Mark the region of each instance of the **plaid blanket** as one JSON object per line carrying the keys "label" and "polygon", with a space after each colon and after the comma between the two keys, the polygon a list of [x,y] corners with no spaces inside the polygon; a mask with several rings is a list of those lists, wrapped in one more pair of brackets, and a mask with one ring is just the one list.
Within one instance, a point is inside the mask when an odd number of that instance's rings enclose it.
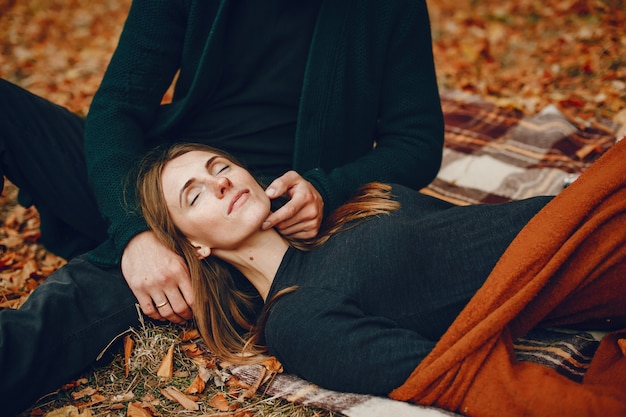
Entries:
{"label": "plaid blanket", "polygon": [[[484,203],[497,203],[541,195],[556,195],[615,143],[619,125],[608,120],[594,121],[582,126],[573,123],[561,114],[556,107],[549,106],[536,115],[525,116],[517,110],[500,108],[479,98],[455,91],[445,91],[441,95],[446,127],[442,167],[437,178],[421,192],[461,205]],[[407,417],[452,416],[457,415],[437,408],[417,406],[380,397],[328,391],[292,375],[278,375],[265,390],[268,395],[323,408],[351,417],[383,417],[394,415]],[[514,343],[517,360],[539,363],[553,368],[563,375],[575,381],[580,382],[603,335],[599,332],[573,332],[560,329],[535,329]],[[260,368],[252,366],[230,368],[232,374],[251,384],[258,379]]]}
{"label": "plaid blanket", "polygon": [[536,115],[525,117],[518,111],[500,108],[474,97],[458,92],[446,92],[441,94],[445,123],[445,145],[442,165],[438,176],[423,192],[461,205],[481,203],[497,203],[540,195],[556,195],[604,152],[615,143],[618,125],[608,120],[589,122],[587,126],[577,126],[563,116],[556,107],[548,106]]}

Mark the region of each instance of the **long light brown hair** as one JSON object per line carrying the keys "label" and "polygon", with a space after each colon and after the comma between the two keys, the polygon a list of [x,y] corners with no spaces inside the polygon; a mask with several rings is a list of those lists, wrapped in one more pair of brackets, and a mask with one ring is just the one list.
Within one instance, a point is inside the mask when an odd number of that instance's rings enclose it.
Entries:
{"label": "long light brown hair", "polygon": [[[261,313],[255,307],[255,296],[239,289],[234,280],[231,267],[224,262],[212,256],[199,261],[196,249],[173,222],[166,205],[162,187],[162,172],[167,162],[191,151],[210,152],[221,156],[242,167],[237,160],[227,153],[203,144],[193,143],[180,143],[167,148],[158,148],[147,154],[137,168],[136,197],[147,224],[161,242],[184,259],[188,267],[194,291],[194,317],[199,331],[208,348],[218,357],[233,363],[243,363],[260,362],[266,350],[263,344],[263,327],[269,308],[276,298],[293,289],[281,292],[267,302]],[[360,188],[353,198],[330,214],[324,221],[316,238],[306,241],[288,240],[291,245],[301,250],[311,250],[323,244],[335,233],[357,225],[359,221],[371,216],[387,214],[399,207],[399,203],[391,199],[391,187],[381,183],[371,183]]]}

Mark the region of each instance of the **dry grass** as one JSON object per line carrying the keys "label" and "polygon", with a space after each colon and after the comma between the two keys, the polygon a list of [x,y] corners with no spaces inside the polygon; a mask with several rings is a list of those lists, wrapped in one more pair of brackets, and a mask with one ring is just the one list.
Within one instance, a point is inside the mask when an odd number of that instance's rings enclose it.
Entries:
{"label": "dry grass", "polygon": [[[142,327],[119,337],[129,336],[135,342],[128,363],[122,353],[116,355],[110,364],[93,370],[57,391],[41,398],[35,406],[21,414],[20,417],[39,415],[73,417],[120,417],[129,415],[128,404],[140,404],[147,416],[161,416],[272,417],[288,416],[297,417],[332,417],[340,414],[263,395],[264,386],[250,399],[243,398],[247,385],[239,381],[226,370],[214,365],[217,361],[207,352],[190,356],[183,347],[191,343],[202,344],[199,340],[186,341],[180,337],[185,331],[194,330],[173,325],[158,325],[147,323]],[[202,368],[209,371],[202,375],[209,378],[204,390],[193,398],[200,407],[195,411],[186,410],[181,404],[166,397],[162,391],[168,387],[174,387],[183,393],[191,384]],[[174,346],[174,371],[172,378],[164,378],[156,375],[171,346]],[[217,395],[224,396],[232,410],[222,411],[211,406],[211,401]],[[127,362],[129,372],[126,376]]]}

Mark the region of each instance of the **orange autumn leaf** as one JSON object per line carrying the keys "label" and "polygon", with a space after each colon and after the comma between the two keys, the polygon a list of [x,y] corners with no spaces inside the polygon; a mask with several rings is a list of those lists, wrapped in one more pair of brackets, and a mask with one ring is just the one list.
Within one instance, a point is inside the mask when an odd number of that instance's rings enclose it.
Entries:
{"label": "orange autumn leaf", "polygon": [[217,362],[215,358],[211,358],[206,356],[195,356],[197,357],[192,357],[191,360],[199,366],[204,367],[208,369],[216,369],[217,367]]}
{"label": "orange autumn leaf", "polygon": [[94,405],[102,403],[106,401],[106,397],[100,394],[92,394],[88,402],[78,404],[82,407],[90,407]]}
{"label": "orange autumn leaf", "polygon": [[188,396],[181,392],[173,386],[169,386],[160,390],[163,395],[167,398],[173,401],[177,402],[181,405],[187,410],[193,411],[197,411],[200,407],[193,397]]}
{"label": "orange autumn leaf", "polygon": [[244,389],[249,389],[250,385],[233,375],[226,381],[225,385],[229,387],[239,388]]}
{"label": "orange autumn leaf", "polygon": [[86,378],[80,378],[76,380],[66,384],[61,387],[62,390],[67,390],[75,388],[88,383],[88,379]]}
{"label": "orange autumn leaf", "polygon": [[202,365],[199,365],[198,369],[198,373],[192,382],[185,391],[186,394],[193,394],[202,393],[205,388],[207,383],[213,374],[209,369]]}
{"label": "orange autumn leaf", "polygon": [[201,375],[196,375],[196,376],[189,386],[184,390],[185,395],[186,394],[198,394],[203,392],[206,386],[206,382],[199,376]]}
{"label": "orange autumn leaf", "polygon": [[46,417],[92,417],[93,415],[90,409],[85,409],[80,411],[78,407],[74,406],[66,406],[61,408],[53,410],[47,413],[46,412]]}
{"label": "orange autumn leaf", "polygon": [[180,337],[182,341],[188,341],[200,338],[200,335],[197,329],[193,328],[195,329],[190,329],[183,331]]}
{"label": "orange autumn leaf", "polygon": [[282,373],[283,371],[283,367],[281,363],[274,357],[269,357],[263,361],[262,364],[268,371],[278,373]]}
{"label": "orange autumn leaf", "polygon": [[130,359],[134,346],[135,342],[134,341],[130,335],[128,335],[124,337],[124,360],[125,376],[128,377],[130,370]]}
{"label": "orange autumn leaf", "polygon": [[93,395],[97,392],[97,389],[96,389],[92,387],[87,387],[79,391],[71,393],[71,395],[75,400]]}
{"label": "orange autumn leaf", "polygon": [[180,348],[186,355],[191,357],[196,356],[202,355],[204,352],[196,343],[187,343],[189,344],[184,344],[180,346]]}
{"label": "orange autumn leaf", "polygon": [[138,402],[132,402],[134,403],[129,403],[128,406],[126,416],[129,417],[153,417],[153,415],[148,409],[143,407],[142,403]]}
{"label": "orange autumn leaf", "polygon": [[171,345],[167,353],[163,359],[157,371],[157,376],[164,378],[171,378],[173,375],[173,365],[174,361],[173,357],[174,351],[174,345]]}
{"label": "orange autumn leaf", "polygon": [[228,402],[228,401],[223,393],[219,393],[214,396],[208,401],[208,405],[218,410],[223,412],[228,411],[230,410],[230,406]]}

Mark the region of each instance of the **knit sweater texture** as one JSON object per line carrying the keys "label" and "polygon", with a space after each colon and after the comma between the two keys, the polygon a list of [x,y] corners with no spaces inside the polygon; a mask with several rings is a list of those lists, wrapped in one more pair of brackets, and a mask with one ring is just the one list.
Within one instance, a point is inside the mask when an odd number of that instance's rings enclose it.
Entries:
{"label": "knit sweater texture", "polygon": [[[304,76],[296,129],[293,168],[316,187],[324,200],[326,213],[343,203],[359,185],[373,181],[395,182],[417,189],[434,179],[440,165],[443,140],[443,121],[433,61],[431,35],[425,1],[405,0],[331,0],[322,2],[314,32]],[[104,265],[116,264],[130,239],[147,228],[128,191],[132,170],[146,151],[156,145],[175,140],[195,107],[215,91],[221,71],[220,58],[228,6],[233,0],[134,0],[117,47],[87,116],[85,132],[85,152],[90,182],[96,194],[101,212],[109,224],[109,240],[89,254],[92,261]],[[171,104],[162,104],[162,98],[175,78],[175,90]]]}
{"label": "knit sweater texture", "polygon": [[416,367],[430,352],[444,333],[483,283],[509,244],[530,219],[549,201],[551,197],[539,197],[503,204],[487,204],[468,206],[456,206],[395,184],[392,190],[393,197],[402,206],[388,215],[373,216],[332,236],[323,246],[304,253],[291,247],[284,257],[274,279],[267,299],[272,300],[281,290],[296,287],[295,291],[280,296],[271,305],[265,329],[265,341],[270,352],[278,358],[286,370],[322,387],[339,391],[385,395],[402,384]]}

